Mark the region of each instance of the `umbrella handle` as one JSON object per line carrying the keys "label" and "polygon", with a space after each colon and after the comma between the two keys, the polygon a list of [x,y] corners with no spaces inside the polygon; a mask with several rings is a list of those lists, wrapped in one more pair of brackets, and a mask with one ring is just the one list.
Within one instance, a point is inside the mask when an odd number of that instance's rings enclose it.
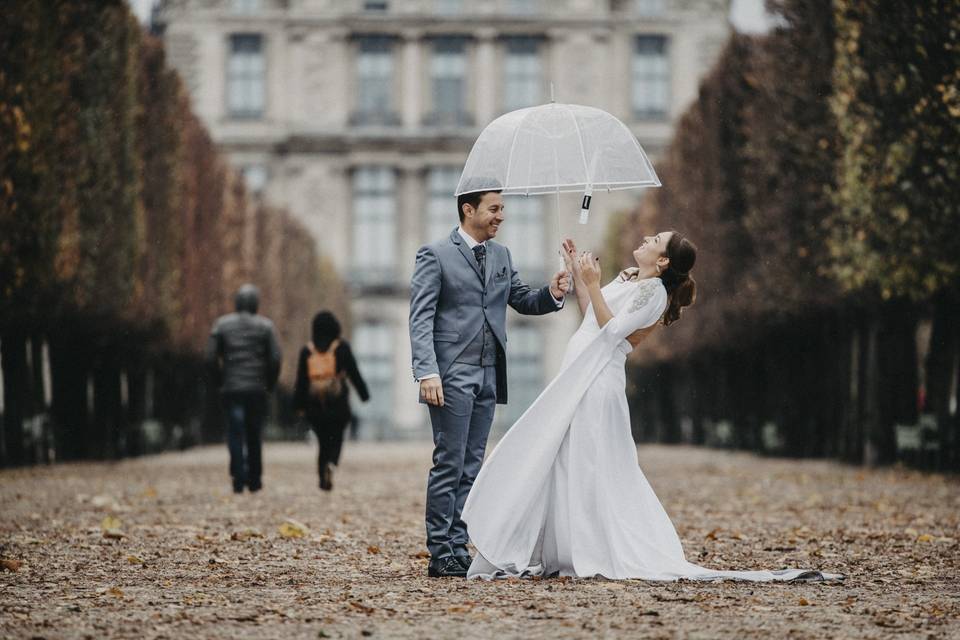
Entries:
{"label": "umbrella handle", "polygon": [[584,194],[581,206],[579,221],[580,224],[587,224],[589,214],[589,210],[592,198],[592,188],[588,186]]}

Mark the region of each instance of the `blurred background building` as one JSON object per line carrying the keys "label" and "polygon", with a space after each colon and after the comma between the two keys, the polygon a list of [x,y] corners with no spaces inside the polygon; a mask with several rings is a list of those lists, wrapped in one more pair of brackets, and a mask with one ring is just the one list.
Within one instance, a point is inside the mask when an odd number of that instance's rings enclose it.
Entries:
{"label": "blurred background building", "polygon": [[[352,301],[352,342],[374,399],[366,405],[355,404],[361,419],[361,437],[419,437],[429,432],[426,412],[417,404],[417,388],[411,375],[407,326],[409,281],[418,246],[447,236],[457,224],[454,190],[471,143],[487,123],[507,111],[550,101],[589,104],[609,111],[627,123],[654,161],[671,137],[674,120],[685,110],[729,35],[729,0],[161,0],[153,12],[153,29],[162,35],[170,63],[180,71],[192,94],[193,105],[220,148],[244,174],[251,190],[292,212],[313,233],[322,253],[331,258],[350,288]],[[560,265],[557,248],[561,235],[575,237],[582,246],[600,249],[610,214],[633,206],[641,192],[597,193],[589,226],[576,225],[579,198],[506,198],[506,221],[497,240],[510,247],[523,280],[541,286]],[[500,408],[494,430],[502,430],[523,411],[559,365],[566,338],[580,319],[570,308],[546,318],[525,318],[509,312],[509,364],[511,404]]]}

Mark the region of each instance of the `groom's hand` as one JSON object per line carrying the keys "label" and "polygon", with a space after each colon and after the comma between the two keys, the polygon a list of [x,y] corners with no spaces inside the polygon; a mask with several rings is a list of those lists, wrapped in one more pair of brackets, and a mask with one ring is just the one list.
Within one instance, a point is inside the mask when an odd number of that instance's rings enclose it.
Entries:
{"label": "groom's hand", "polygon": [[440,407],[444,406],[442,383],[439,377],[433,377],[420,380],[420,393],[422,398],[429,404]]}
{"label": "groom's hand", "polygon": [[553,297],[558,300],[562,299],[570,289],[570,274],[566,271],[558,271],[552,278],[550,286],[550,292]]}

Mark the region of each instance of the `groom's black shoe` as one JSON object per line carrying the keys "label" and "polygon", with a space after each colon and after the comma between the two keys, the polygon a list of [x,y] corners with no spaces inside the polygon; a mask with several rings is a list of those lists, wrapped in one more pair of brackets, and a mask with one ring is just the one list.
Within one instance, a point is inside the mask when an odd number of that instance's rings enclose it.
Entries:
{"label": "groom's black shoe", "polygon": [[466,577],[467,569],[453,556],[443,556],[445,557],[431,559],[428,568],[428,576],[433,578],[438,577]]}
{"label": "groom's black shoe", "polygon": [[472,562],[472,557],[468,554],[464,554],[462,555],[458,554],[454,556],[465,570],[469,570],[469,568]]}

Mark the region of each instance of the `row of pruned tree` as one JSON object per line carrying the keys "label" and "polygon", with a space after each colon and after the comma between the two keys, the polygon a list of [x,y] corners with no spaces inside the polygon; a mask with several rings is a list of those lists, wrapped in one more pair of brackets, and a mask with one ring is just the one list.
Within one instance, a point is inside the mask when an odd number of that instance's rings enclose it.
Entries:
{"label": "row of pruned tree", "polygon": [[246,280],[258,284],[263,292],[262,310],[275,320],[287,358],[283,379],[289,383],[293,373],[290,361],[308,334],[310,317],[322,303],[343,311],[343,302],[333,269],[319,261],[313,238],[284,211],[271,208],[247,194],[240,176],[226,165],[192,111],[182,82],[165,62],[161,44],[143,31],[122,0],[87,3],[64,0],[35,0],[12,3],[0,15],[0,342],[3,388],[0,464],[132,455],[151,449],[216,439],[220,430],[214,394],[203,383],[202,351],[213,319],[232,309],[232,293]]}
{"label": "row of pruned tree", "polygon": [[659,333],[636,358],[630,381],[637,439],[718,444],[789,455],[830,456],[857,463],[887,463],[900,460],[929,467],[960,469],[960,420],[957,409],[960,342],[960,4],[944,0],[892,4],[878,0],[778,0],[767,4],[782,18],[780,26],[762,37],[735,34],[679,124],[659,171],[664,187],[650,194],[636,211],[624,216],[615,234],[619,255],[626,258],[643,231],[676,227],[698,243],[699,300],[677,325]]}

